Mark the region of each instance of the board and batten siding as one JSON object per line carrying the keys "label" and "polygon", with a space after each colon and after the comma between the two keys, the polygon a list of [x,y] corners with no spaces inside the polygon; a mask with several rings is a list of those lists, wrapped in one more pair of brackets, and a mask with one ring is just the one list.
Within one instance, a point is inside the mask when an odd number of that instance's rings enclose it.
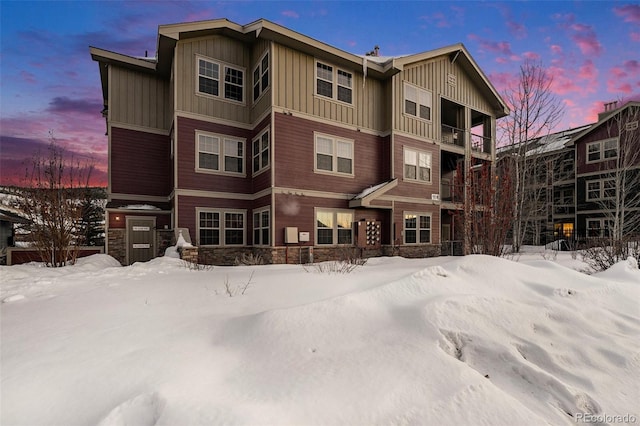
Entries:
{"label": "board and batten siding", "polygon": [[[254,123],[262,117],[271,107],[271,92],[273,85],[273,78],[274,80],[272,54],[270,50],[271,42],[259,38],[251,48],[251,63],[248,69],[248,74],[246,84],[248,96],[247,98],[250,105],[252,105],[251,110],[251,122]],[[269,86],[254,103],[253,97],[253,87],[254,85],[253,72],[256,66],[261,60],[266,52],[269,52]]]}
{"label": "board and batten siding", "polygon": [[[210,36],[202,38],[179,41],[176,48],[176,75],[181,77],[176,80],[176,111],[180,111],[232,121],[244,123],[249,123],[250,117],[250,108],[252,97],[251,75],[252,71],[251,50],[242,42],[221,36]],[[197,64],[195,59],[199,56],[240,68],[244,70],[244,103],[228,101],[223,98],[197,94]],[[220,94],[224,94],[224,76],[222,68],[220,74],[221,79]]]}
{"label": "board and batten siding", "polygon": [[310,55],[279,44],[273,43],[272,61],[274,80],[272,84],[274,92],[274,106],[295,112],[299,112],[357,127],[379,131],[386,131],[384,90],[382,82],[373,78],[367,78],[363,88],[363,80],[362,65],[358,68],[346,68],[325,60],[320,61],[326,64],[350,72],[353,76],[353,104],[348,104],[320,96],[315,94],[316,58]]}
{"label": "board and batten siding", "polygon": [[111,122],[143,127],[166,130],[170,127],[171,119],[171,114],[169,90],[169,82],[149,74],[135,71],[115,66],[110,66],[110,90],[109,105]]}
{"label": "board and batten siding", "polygon": [[[395,120],[397,130],[433,140],[439,139],[441,131],[439,123],[441,122],[440,109],[440,102],[442,97],[469,108],[491,115],[492,108],[465,71],[456,63],[452,64],[447,56],[405,66],[403,71],[393,77],[394,90]],[[404,114],[404,81],[432,92],[431,121],[420,120]],[[455,85],[449,84],[448,78],[450,74],[455,76]]]}

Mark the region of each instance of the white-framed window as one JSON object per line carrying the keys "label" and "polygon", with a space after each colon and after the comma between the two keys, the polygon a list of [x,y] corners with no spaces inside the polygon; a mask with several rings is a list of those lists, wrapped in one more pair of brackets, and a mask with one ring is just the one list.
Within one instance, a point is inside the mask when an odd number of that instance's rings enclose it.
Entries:
{"label": "white-framed window", "polygon": [[586,147],[587,151],[587,163],[609,160],[617,158],[618,154],[618,142],[617,138],[612,138],[610,139],[589,143],[588,143]]}
{"label": "white-framed window", "polygon": [[431,243],[431,215],[427,213],[423,213],[405,212],[404,217],[404,244],[420,244]]}
{"label": "white-framed window", "polygon": [[253,71],[253,100],[255,101],[265,92],[269,85],[269,55],[267,51],[260,60],[256,66]]}
{"label": "white-framed window", "polygon": [[613,199],[615,198],[616,186],[614,178],[607,178],[603,179],[592,180],[586,181],[586,199],[590,201],[593,200],[600,200]]}
{"label": "white-framed window", "polygon": [[[198,56],[196,57],[198,82],[197,89],[197,93],[221,98],[235,102],[244,103],[244,80],[245,70],[242,68]],[[223,86],[222,94],[220,93],[221,77]]]}
{"label": "white-framed window", "polygon": [[198,244],[201,246],[230,246],[245,245],[245,220],[246,212],[242,210],[221,210],[205,208],[196,208]]}
{"label": "white-framed window", "polygon": [[592,237],[605,237],[609,236],[610,232],[613,228],[613,221],[608,219],[602,218],[588,218],[586,220],[587,236]]}
{"label": "white-framed window", "polygon": [[220,80],[219,72],[220,66],[218,63],[198,57],[197,59],[198,67],[198,92],[214,96],[219,96],[219,78]]}
{"label": "white-framed window", "polygon": [[340,69],[328,64],[316,60],[316,94],[343,102],[349,104],[353,104],[353,74],[347,71]]}
{"label": "white-framed window", "polygon": [[407,82],[404,82],[404,113],[417,118],[430,121],[431,119],[432,99],[432,95],[430,91],[418,87]]}
{"label": "white-framed window", "polygon": [[353,244],[353,229],[354,213],[350,210],[322,209],[317,208],[315,212],[316,216],[316,245],[349,245]]}
{"label": "white-framed window", "polygon": [[354,141],[323,134],[315,133],[314,137],[315,141],[315,172],[330,173],[341,175],[348,175],[353,176],[354,172]]}
{"label": "white-framed window", "polygon": [[270,245],[270,212],[269,208],[254,211],[253,216],[253,245]]}
{"label": "white-framed window", "polygon": [[254,175],[264,170],[269,166],[270,162],[270,132],[268,128],[267,128],[253,140],[253,149],[252,153],[253,163],[253,173]]}
{"label": "white-framed window", "polygon": [[244,175],[244,140],[239,139],[229,136],[220,135],[196,131],[196,171],[202,172],[227,173],[237,175]]}
{"label": "white-framed window", "polygon": [[407,148],[405,146],[404,151],[404,179],[427,183],[431,182],[432,157],[430,153]]}

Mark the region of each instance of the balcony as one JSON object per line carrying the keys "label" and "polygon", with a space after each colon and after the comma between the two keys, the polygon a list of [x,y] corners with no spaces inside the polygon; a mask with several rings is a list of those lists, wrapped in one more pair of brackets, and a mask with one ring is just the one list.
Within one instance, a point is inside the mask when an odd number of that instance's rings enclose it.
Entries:
{"label": "balcony", "polygon": [[461,147],[464,147],[465,131],[462,129],[443,124],[441,134],[442,143],[453,145]]}
{"label": "balcony", "polygon": [[487,154],[491,154],[491,138],[482,136],[472,133],[471,134],[471,138],[472,150],[475,152],[483,153]]}

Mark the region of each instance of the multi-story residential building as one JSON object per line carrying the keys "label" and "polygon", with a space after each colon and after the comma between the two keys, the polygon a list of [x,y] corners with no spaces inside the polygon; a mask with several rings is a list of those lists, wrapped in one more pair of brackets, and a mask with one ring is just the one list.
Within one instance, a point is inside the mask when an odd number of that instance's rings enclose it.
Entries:
{"label": "multi-story residential building", "polygon": [[451,197],[450,185],[458,165],[495,159],[496,119],[508,114],[507,106],[462,44],[399,57],[379,57],[377,48],[365,56],[348,53],[263,19],[243,26],[224,19],[159,26],[156,58],[137,58],[92,47],[91,56],[99,65],[109,146],[109,202],[107,208],[107,252],[126,264],[159,256],[180,228],[198,248],[201,263],[230,264],[242,253],[252,252],[273,263],[316,261],[336,258],[357,250],[359,255],[427,256],[439,254],[441,241],[453,238],[453,212],[460,207]]}
{"label": "multi-story residential building", "polygon": [[640,235],[640,130],[638,124],[640,120],[640,102],[629,102],[618,108],[616,102],[605,105],[605,111],[599,114],[598,122],[574,137],[567,145],[575,150],[576,166],[575,192],[576,196],[576,212],[575,223],[577,229],[582,230],[583,237],[608,237],[615,232],[618,236],[627,235]]}
{"label": "multi-story residential building", "polygon": [[[618,217],[622,235],[640,234],[640,135],[637,124],[640,117],[639,102],[630,102],[617,109],[615,103],[607,104],[605,111],[599,114],[598,122],[571,129],[565,130],[527,141],[524,151],[529,162],[527,166],[528,176],[525,195],[527,213],[524,217],[524,244],[543,244],[558,240],[564,240],[568,243],[567,247],[583,246],[589,243],[589,238],[609,236]],[[512,148],[507,147],[499,151],[500,158],[508,159],[513,152]]]}

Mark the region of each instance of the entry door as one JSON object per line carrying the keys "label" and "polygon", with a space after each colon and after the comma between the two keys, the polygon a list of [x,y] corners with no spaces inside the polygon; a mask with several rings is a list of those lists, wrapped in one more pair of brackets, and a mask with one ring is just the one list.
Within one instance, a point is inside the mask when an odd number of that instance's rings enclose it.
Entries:
{"label": "entry door", "polygon": [[127,236],[128,243],[127,252],[128,264],[132,264],[136,262],[145,262],[155,257],[155,218],[129,218],[127,220]]}

